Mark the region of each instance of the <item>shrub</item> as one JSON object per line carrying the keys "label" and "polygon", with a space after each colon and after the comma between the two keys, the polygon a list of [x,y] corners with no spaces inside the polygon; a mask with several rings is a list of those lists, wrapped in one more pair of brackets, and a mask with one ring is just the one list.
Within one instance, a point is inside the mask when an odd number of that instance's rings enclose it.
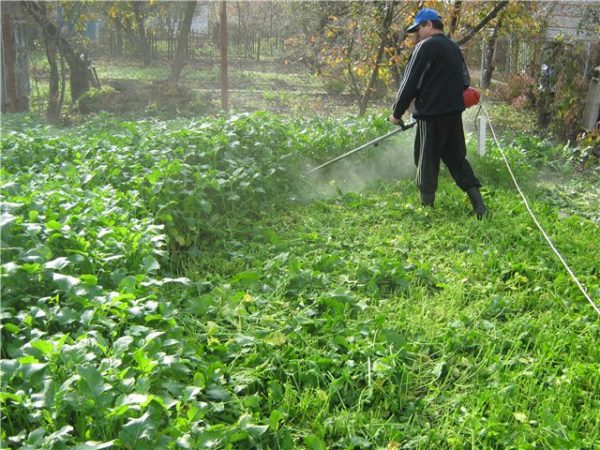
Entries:
{"label": "shrub", "polygon": [[337,79],[333,78],[328,78],[323,81],[323,86],[326,91],[330,95],[340,95],[345,91],[346,83],[342,80]]}
{"label": "shrub", "polygon": [[119,104],[118,100],[119,94],[112,86],[106,86],[99,89],[92,89],[82,95],[78,101],[78,108],[81,113],[85,114],[102,111],[109,112],[119,112]]}
{"label": "shrub", "polygon": [[504,100],[512,104],[516,107],[520,108],[533,106],[535,97],[536,84],[533,78],[526,74],[518,74],[516,75],[511,75],[508,79],[506,85],[506,89],[504,93]]}

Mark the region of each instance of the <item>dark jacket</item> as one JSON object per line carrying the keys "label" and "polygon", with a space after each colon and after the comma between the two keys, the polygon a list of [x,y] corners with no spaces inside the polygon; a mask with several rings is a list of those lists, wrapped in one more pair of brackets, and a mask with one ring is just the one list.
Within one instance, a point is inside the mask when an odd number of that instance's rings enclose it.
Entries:
{"label": "dark jacket", "polygon": [[408,108],[412,100],[415,99],[415,111],[412,115],[418,119],[458,112],[462,112],[465,108],[463,97],[463,90],[470,85],[469,75],[462,54],[458,45],[444,34],[436,34],[420,42],[416,45],[406,67],[404,76],[393,109],[393,117],[400,118]]}

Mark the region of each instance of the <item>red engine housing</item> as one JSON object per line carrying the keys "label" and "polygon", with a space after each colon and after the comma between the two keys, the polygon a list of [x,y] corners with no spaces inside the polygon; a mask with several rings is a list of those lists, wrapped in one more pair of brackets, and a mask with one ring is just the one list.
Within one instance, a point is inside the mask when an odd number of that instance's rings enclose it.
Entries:
{"label": "red engine housing", "polygon": [[468,108],[476,105],[479,104],[480,99],[480,95],[478,90],[472,87],[469,87],[464,90],[463,95],[464,102],[465,106],[465,108]]}

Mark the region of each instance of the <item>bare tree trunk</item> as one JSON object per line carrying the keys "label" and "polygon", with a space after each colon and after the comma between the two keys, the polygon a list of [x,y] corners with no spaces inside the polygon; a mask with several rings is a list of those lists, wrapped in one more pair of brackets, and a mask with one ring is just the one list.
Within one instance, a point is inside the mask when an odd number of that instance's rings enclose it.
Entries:
{"label": "bare tree trunk", "polygon": [[123,31],[118,21],[115,20],[114,23],[115,23],[116,41],[116,56],[122,57],[123,53]]}
{"label": "bare tree trunk", "polygon": [[0,79],[1,77],[4,81],[2,88],[1,109],[16,112],[27,111],[29,107],[29,76],[28,53],[26,42],[26,27],[22,13],[22,9],[18,2],[7,1],[2,3],[2,22],[0,40],[2,49],[3,61]]}
{"label": "bare tree trunk", "polygon": [[[46,117],[49,122],[55,124],[59,124],[61,119],[61,111],[62,107],[60,99],[59,73],[57,61],[58,55],[58,46],[55,38],[44,33],[45,46],[46,48],[46,54],[50,69],[48,104],[46,112]],[[46,11],[46,6],[42,3],[44,16]]]}
{"label": "bare tree trunk", "polygon": [[53,41],[60,50],[69,65],[70,77],[71,100],[74,105],[82,94],[86,92],[90,89],[90,73],[89,61],[80,57],[79,53],[75,51],[68,41],[60,35],[60,30],[50,21],[46,15],[46,7],[44,2],[27,1],[22,3],[24,9],[38,24],[41,28],[44,36],[49,41]]}
{"label": "bare tree trunk", "polygon": [[257,47],[256,60],[259,61],[260,61],[261,43],[261,34],[259,31],[257,34]]}
{"label": "bare tree trunk", "polygon": [[64,104],[65,97],[66,79],[66,74],[65,59],[61,54],[60,59],[60,84],[59,105],[59,109],[61,112]]}
{"label": "bare tree trunk", "polygon": [[237,56],[239,57],[241,53],[240,50],[241,46],[240,44],[245,36],[242,32],[242,16],[240,2],[236,0],[236,5],[238,21],[238,28],[237,33],[238,37],[237,48]]}
{"label": "bare tree trunk", "polygon": [[501,26],[502,18],[499,18],[495,26],[491,35],[487,40],[483,63],[482,84],[481,89],[489,89],[491,85],[492,74],[494,69],[493,64],[494,55],[495,51],[498,32]]}
{"label": "bare tree trunk", "polygon": [[186,9],[184,19],[179,32],[179,38],[176,53],[171,68],[171,72],[169,78],[169,82],[175,82],[179,80],[182,71],[186,63],[186,50],[189,39],[192,21],[196,5],[196,0],[186,2]]}
{"label": "bare tree trunk", "polygon": [[15,73],[16,71],[14,43],[13,34],[12,19],[10,15],[4,12],[2,13],[2,37],[4,66],[7,70],[3,75],[5,78],[9,100],[10,109],[13,113],[19,111],[18,103],[17,86]]}
{"label": "bare tree trunk", "polygon": [[384,52],[386,43],[387,43],[393,16],[393,12],[394,2],[389,2],[384,7],[384,16],[381,30],[380,31],[380,44],[375,59],[375,65],[367,86],[359,102],[359,116],[364,115],[368,106],[371,96],[373,90],[378,77],[379,68]]}
{"label": "bare tree trunk", "polygon": [[221,1],[220,6],[220,42],[221,64],[221,99],[222,107],[226,112],[228,109],[228,57],[227,50],[228,52],[227,25],[227,5],[226,1]]}
{"label": "bare tree trunk", "polygon": [[138,39],[138,44],[144,64],[149,65],[152,59],[151,52],[150,48],[148,44],[144,22],[144,16],[142,8],[143,2],[133,1],[132,3],[136,24]]}

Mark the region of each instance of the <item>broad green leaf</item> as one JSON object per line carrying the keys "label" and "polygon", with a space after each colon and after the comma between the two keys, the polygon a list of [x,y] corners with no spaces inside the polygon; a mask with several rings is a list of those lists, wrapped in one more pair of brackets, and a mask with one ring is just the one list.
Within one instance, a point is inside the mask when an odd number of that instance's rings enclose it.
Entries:
{"label": "broad green leaf", "polygon": [[16,325],[11,323],[5,323],[1,325],[1,329],[3,329],[9,332],[14,335],[16,335],[20,332],[20,328]]}
{"label": "broad green leaf", "polygon": [[138,364],[138,369],[147,374],[149,373],[159,364],[158,361],[152,359],[147,356],[142,348],[140,348],[133,353],[133,358]]}
{"label": "broad green leaf", "polygon": [[7,379],[3,377],[8,377],[9,379],[16,373],[19,368],[20,364],[18,360],[12,359],[2,359],[0,362],[0,370],[2,373],[2,379]]}
{"label": "broad green leaf", "polygon": [[3,213],[0,217],[0,229],[2,229],[12,224],[16,221],[17,217],[11,214],[7,213]]}
{"label": "broad green leaf", "polygon": [[123,336],[113,343],[113,351],[114,355],[120,355],[126,352],[129,348],[132,343],[133,343],[134,339],[132,336]]}
{"label": "broad green leaf", "polygon": [[38,263],[26,263],[21,266],[23,270],[30,274],[41,272],[42,268],[42,265]]}
{"label": "broad green leaf", "polygon": [[151,331],[144,339],[144,346],[148,344],[160,336],[164,335],[166,333],[163,331]]}
{"label": "broad green leaf", "polygon": [[217,401],[228,401],[231,395],[226,389],[221,386],[217,385],[210,385],[206,390],[206,395],[210,398]]}
{"label": "broad green leaf", "polygon": [[154,273],[159,270],[160,270],[160,266],[157,260],[150,256],[148,256],[143,259],[143,267],[146,273]]}
{"label": "broad green leaf", "polygon": [[152,400],[153,396],[151,395],[137,393],[133,393],[128,395],[123,398],[121,403],[125,405],[140,405],[144,407]]}
{"label": "broad green leaf", "polygon": [[45,363],[39,363],[37,359],[33,357],[30,356],[26,357],[18,358],[21,365],[20,367],[27,378],[34,374],[44,369],[48,365]]}
{"label": "broad green leaf", "polygon": [[14,262],[9,262],[7,263],[2,265],[2,273],[7,275],[11,275],[11,276],[15,274],[21,266],[20,266]]}
{"label": "broad green leaf", "polygon": [[106,389],[104,385],[103,377],[99,370],[95,367],[90,365],[79,367],[79,373],[82,379],[82,383],[79,384],[80,388],[83,394],[90,395],[95,398],[99,398]]}
{"label": "broad green leaf", "polygon": [[37,349],[42,352],[45,356],[49,356],[54,350],[55,346],[53,342],[48,341],[44,340],[36,340],[31,342],[31,346],[36,349]]}
{"label": "broad green leaf", "polygon": [[20,404],[24,401],[24,396],[21,390],[19,394],[15,394],[6,392],[0,392],[0,402],[4,403],[8,401],[12,401],[16,404]]}
{"label": "broad green leaf", "polygon": [[279,428],[279,424],[281,420],[285,417],[284,413],[276,409],[273,409],[269,417],[269,427],[270,427],[272,431],[277,431]]}
{"label": "broad green leaf", "polygon": [[188,386],[183,389],[181,396],[181,401],[183,402],[187,402],[191,400],[195,399],[200,392],[200,388],[196,386]]}
{"label": "broad green leaf", "polygon": [[247,424],[242,428],[246,431],[254,438],[258,438],[265,433],[268,429],[268,425]]}
{"label": "broad green leaf", "polygon": [[62,289],[67,290],[76,286],[80,283],[80,279],[70,276],[57,273],[53,273],[53,279]]}
{"label": "broad green leaf", "polygon": [[145,441],[148,445],[154,433],[156,425],[152,421],[150,414],[146,412],[138,418],[132,418],[123,426],[119,434],[120,439],[124,445],[131,448],[135,448]]}
{"label": "broad green leaf", "polygon": [[313,434],[309,434],[304,438],[304,442],[308,449],[311,450],[327,450],[327,447],[323,441],[315,435]]}
{"label": "broad green leaf", "polygon": [[84,443],[76,445],[72,450],[101,450],[105,449],[114,448],[116,443],[116,439],[111,441],[103,442],[91,441],[87,441]]}
{"label": "broad green leaf", "polygon": [[98,280],[97,276],[89,274],[84,274],[79,276],[79,279],[84,283],[89,286],[95,286],[98,284]]}
{"label": "broad green leaf", "polygon": [[70,263],[68,259],[64,257],[58,257],[60,258],[55,258],[55,259],[44,264],[44,268],[47,269],[53,270],[57,270],[59,271],[68,266]]}
{"label": "broad green leaf", "polygon": [[54,230],[60,230],[63,226],[62,224],[55,220],[51,220],[47,222],[46,221],[45,225],[47,229]]}
{"label": "broad green leaf", "polygon": [[50,435],[44,440],[47,445],[53,446],[59,443],[64,442],[71,437],[71,434],[73,430],[73,427],[69,425],[65,425],[60,429]]}

